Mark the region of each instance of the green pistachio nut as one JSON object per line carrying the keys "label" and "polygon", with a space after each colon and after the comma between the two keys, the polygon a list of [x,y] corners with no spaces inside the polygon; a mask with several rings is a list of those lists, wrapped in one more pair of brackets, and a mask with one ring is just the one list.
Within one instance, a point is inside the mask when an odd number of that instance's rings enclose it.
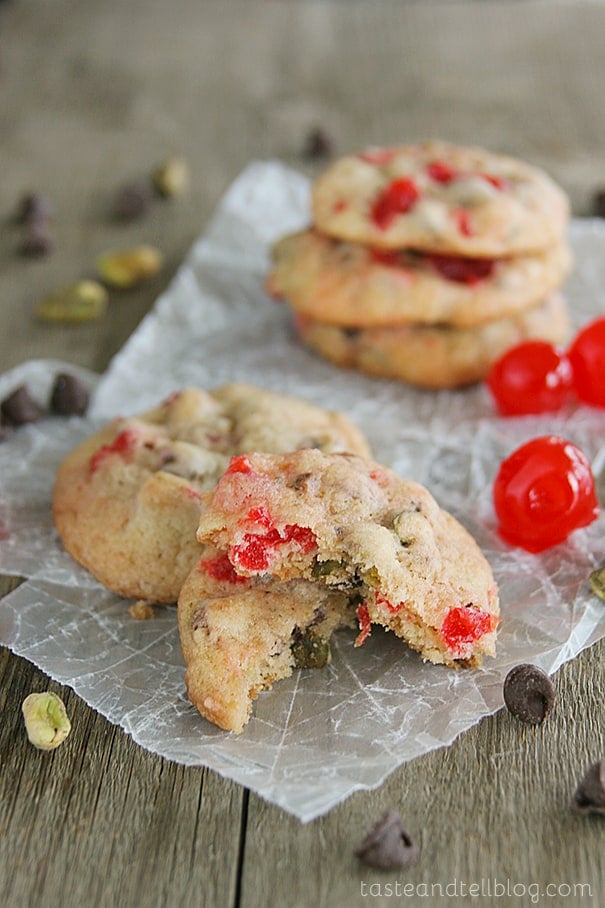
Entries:
{"label": "green pistachio nut", "polygon": [[27,734],[30,741],[35,747],[44,750],[52,750],[61,744],[71,731],[71,724],[66,712],[64,703],[56,694],[48,691],[40,693],[31,693],[22,704],[22,708]]}
{"label": "green pistachio nut", "polygon": [[153,246],[141,245],[129,249],[104,252],[97,260],[96,265],[97,271],[102,281],[109,286],[121,289],[129,289],[135,287],[157,275],[163,266],[164,258],[161,252]]}
{"label": "green pistachio nut", "polygon": [[324,668],[331,660],[331,652],[328,639],[319,635],[309,633],[294,641],[291,647],[295,666],[299,668]]}
{"label": "green pistachio nut", "polygon": [[592,572],[589,578],[589,583],[592,590],[599,598],[605,600],[605,565],[600,568]]}
{"label": "green pistachio nut", "polygon": [[153,184],[157,192],[164,197],[174,197],[183,195],[188,188],[189,184],[189,169],[187,163],[182,157],[176,156],[170,156],[157,167],[152,176]]}
{"label": "green pistachio nut", "polygon": [[59,289],[39,300],[36,306],[36,313],[38,317],[46,321],[68,323],[78,323],[95,320],[104,315],[107,307],[108,297],[107,290],[98,282],[91,280],[82,280]]}

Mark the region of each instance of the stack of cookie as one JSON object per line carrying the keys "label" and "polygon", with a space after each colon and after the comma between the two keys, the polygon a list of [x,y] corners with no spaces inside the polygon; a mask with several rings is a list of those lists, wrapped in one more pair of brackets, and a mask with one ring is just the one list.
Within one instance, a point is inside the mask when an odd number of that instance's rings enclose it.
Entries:
{"label": "stack of cookie", "polygon": [[542,171],[518,160],[479,149],[434,142],[417,145],[371,150],[337,160],[315,182],[312,189],[312,227],[279,240],[273,248],[273,264],[267,279],[267,292],[291,305],[297,332],[304,343],[337,365],[430,388],[458,387],[481,380],[498,357],[511,346],[529,337],[557,343],[565,341],[568,331],[567,309],[559,291],[571,268],[572,256],[564,238],[570,211],[565,193]]}

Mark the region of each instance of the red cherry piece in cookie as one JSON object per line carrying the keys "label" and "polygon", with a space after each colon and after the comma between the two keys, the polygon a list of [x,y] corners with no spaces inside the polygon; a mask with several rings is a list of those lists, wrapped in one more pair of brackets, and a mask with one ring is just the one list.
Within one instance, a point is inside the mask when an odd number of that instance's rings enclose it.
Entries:
{"label": "red cherry piece in cookie", "polygon": [[448,280],[473,286],[486,279],[492,275],[496,262],[492,259],[466,258],[452,255],[430,254],[425,257],[439,274]]}
{"label": "red cherry piece in cookie", "polygon": [[472,237],[474,233],[469,213],[464,209],[456,209],[453,213],[457,228],[462,235],[468,237]]}
{"label": "red cherry piece in cookie", "polygon": [[396,604],[391,603],[385,596],[380,593],[377,593],[375,598],[376,606],[386,608],[386,610],[392,613],[396,613],[402,609],[406,603],[400,602]]}
{"label": "red cherry piece in cookie", "polygon": [[494,628],[494,616],[478,608],[470,607],[455,607],[449,610],[441,626],[440,632],[449,649],[455,653],[463,644],[472,643],[489,632]]}
{"label": "red cherry piece in cookie", "polygon": [[199,569],[208,576],[217,581],[239,584],[248,582],[247,578],[237,574],[234,569],[226,553],[224,553],[216,557],[203,559],[199,561]]}
{"label": "red cherry piece in cookie", "polygon": [[430,178],[436,182],[446,184],[450,183],[460,175],[458,171],[445,162],[440,160],[435,160],[428,164],[426,171]]}
{"label": "red cherry piece in cookie", "polygon": [[594,320],[584,327],[576,336],[568,351],[568,356],[572,367],[574,388],[578,398],[582,401],[596,407],[605,407],[605,317],[601,317]]}
{"label": "red cherry piece in cookie", "polygon": [[364,162],[378,167],[383,166],[391,162],[395,155],[395,153],[392,149],[374,148],[370,148],[361,152],[358,156]]}
{"label": "red cherry piece in cookie", "polygon": [[409,178],[398,178],[389,183],[376,198],[372,206],[371,214],[373,222],[380,230],[386,230],[391,224],[395,217],[407,213],[416,203],[420,197],[420,193],[414,181]]}
{"label": "red cherry piece in cookie", "polygon": [[589,462],[583,452],[571,442],[558,436],[541,436],[524,444],[503,461],[495,478],[493,489],[493,501],[499,524],[498,530],[503,539],[532,553],[537,553],[562,542],[575,530],[588,525],[595,520],[599,512],[594,479]]}
{"label": "red cherry piece in cookie", "polygon": [[373,262],[389,267],[402,267],[402,253],[398,250],[390,250],[370,249],[370,257]]}
{"label": "red cherry piece in cookie", "polygon": [[492,174],[486,173],[482,173],[481,177],[489,183],[495,188],[500,191],[504,191],[508,186],[508,181],[504,178]]}
{"label": "red cherry piece in cookie", "polygon": [[137,440],[137,433],[132,429],[126,429],[117,435],[113,442],[102,445],[92,456],[89,464],[90,472],[94,473],[109,456],[116,454],[122,456],[129,454],[134,450]]}
{"label": "red cherry piece in cookie", "polygon": [[241,454],[232,457],[225,471],[225,475],[236,473],[250,474],[254,471],[246,454]]}
{"label": "red cherry piece in cookie", "polygon": [[[229,559],[234,566],[253,573],[266,571],[269,567],[271,560],[271,554],[280,547],[289,543],[294,545],[305,554],[311,551],[316,547],[316,536],[310,528],[296,525],[287,525],[280,531],[274,526],[265,508],[258,508],[250,511],[248,516],[254,521],[267,528],[264,533],[245,533],[240,544],[232,545],[229,550]],[[255,512],[263,512],[261,516]]]}
{"label": "red cherry piece in cookie", "polygon": [[505,416],[554,412],[562,408],[569,396],[572,385],[572,369],[568,358],[562,350],[546,341],[536,340],[528,340],[514,346],[504,353],[491,367],[486,378],[487,385],[494,399],[499,413]]}
{"label": "red cherry piece in cookie", "polygon": [[356,613],[359,625],[360,631],[354,642],[354,646],[357,647],[362,646],[371,633],[371,621],[368,609],[366,603],[361,603],[357,608]]}

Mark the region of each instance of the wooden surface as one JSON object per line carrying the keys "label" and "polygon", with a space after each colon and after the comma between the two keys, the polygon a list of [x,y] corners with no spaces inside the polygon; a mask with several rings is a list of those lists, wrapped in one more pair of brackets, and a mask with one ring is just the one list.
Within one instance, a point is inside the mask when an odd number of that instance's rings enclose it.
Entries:
{"label": "wooden surface", "polygon": [[[330,135],[335,154],[367,145],[434,137],[481,144],[522,156],[547,168],[570,193],[576,215],[588,213],[593,189],[605,183],[605,3],[484,2],[437,3],[192,0],[94,0],[5,0],[0,5],[0,362],[2,371],[28,358],[56,357],[101,371],[147,312],[208,220],[220,195],[250,159],[277,157],[311,174],[320,166],[300,156],[308,131],[318,125]],[[243,906],[469,905],[537,904],[576,906],[605,904],[604,820],[576,816],[568,809],[571,794],[586,765],[605,755],[605,647],[603,642],[562,668],[557,674],[558,706],[542,728],[524,728],[503,712],[480,723],[451,746],[401,767],[376,792],[356,794],[325,817],[305,826],[235,784],[201,768],[185,768],[152,756],[29,663],[4,650],[0,655],[0,891],[7,906]],[[41,293],[89,273],[100,250],[142,240],[160,245],[169,259],[163,276],[133,293],[103,321],[70,329],[49,327],[32,319],[32,304]],[[108,215],[114,190],[127,179],[143,176],[168,152],[182,153],[192,165],[192,191],[182,200],[157,204],[145,222],[117,226]],[[400,809],[406,828],[422,848],[419,864],[405,873],[380,874],[361,867],[352,852],[369,826],[388,806]],[[64,696],[74,725],[69,741],[52,754],[35,751],[25,739],[19,707],[27,693],[49,687]],[[16,255],[20,235],[10,217],[22,191],[47,191],[55,204],[53,256],[33,261]],[[493,896],[462,897],[461,884],[492,885]],[[415,897],[397,895],[396,884],[420,884]],[[590,885],[583,896],[572,890],[577,882]],[[495,884],[508,885],[511,895],[500,896]]]}

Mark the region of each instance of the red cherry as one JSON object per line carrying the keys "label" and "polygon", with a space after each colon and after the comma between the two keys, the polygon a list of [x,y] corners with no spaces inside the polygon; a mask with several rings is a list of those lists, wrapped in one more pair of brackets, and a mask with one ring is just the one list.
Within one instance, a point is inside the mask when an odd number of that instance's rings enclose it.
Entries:
{"label": "red cherry", "polygon": [[440,160],[436,160],[429,163],[426,169],[429,176],[432,180],[440,183],[447,184],[453,181],[459,176],[459,172],[445,162]]}
{"label": "red cherry", "polygon": [[244,584],[248,583],[247,578],[241,576],[236,573],[226,553],[224,553],[216,557],[201,559],[199,563],[199,569],[208,576],[220,582],[227,582],[235,584]]}
{"label": "red cherry", "polygon": [[491,275],[495,266],[495,260],[490,259],[467,258],[459,256],[439,254],[428,254],[427,259],[443,278],[456,282],[474,286]]}
{"label": "red cherry", "polygon": [[589,462],[581,450],[571,442],[556,436],[542,436],[534,439],[523,445],[502,462],[494,482],[493,495],[495,509],[499,522],[499,533],[506,541],[534,553],[540,552],[565,540],[575,529],[586,526],[595,520],[599,512],[594,480]]}
{"label": "red cherry", "polygon": [[605,317],[600,317],[586,325],[576,336],[568,351],[568,355],[573,373],[574,389],[579,399],[596,407],[605,407]]}
{"label": "red cherry", "polygon": [[441,633],[449,649],[455,651],[464,644],[473,642],[494,629],[497,619],[488,613],[476,607],[455,607],[449,610],[441,626]]}
{"label": "red cherry", "polygon": [[572,388],[572,371],[570,363],[564,352],[546,341],[536,340],[529,340],[520,343],[506,351],[492,366],[487,375],[486,381],[500,414],[506,416],[558,411],[564,404]]}
{"label": "red cherry", "polygon": [[405,214],[413,207],[420,197],[420,192],[412,179],[406,178],[400,178],[394,180],[386,186],[373,202],[372,209],[372,218],[377,227],[383,230],[387,229],[397,215]]}
{"label": "red cherry", "polygon": [[470,217],[469,212],[464,209],[455,209],[453,212],[453,216],[458,229],[463,236],[470,237],[474,236],[475,232]]}
{"label": "red cherry", "polygon": [[113,454],[117,454],[121,456],[126,456],[133,452],[136,446],[138,438],[137,432],[133,429],[125,429],[115,437],[111,443],[103,444],[92,456],[89,463],[90,472],[94,473],[109,456]]}

